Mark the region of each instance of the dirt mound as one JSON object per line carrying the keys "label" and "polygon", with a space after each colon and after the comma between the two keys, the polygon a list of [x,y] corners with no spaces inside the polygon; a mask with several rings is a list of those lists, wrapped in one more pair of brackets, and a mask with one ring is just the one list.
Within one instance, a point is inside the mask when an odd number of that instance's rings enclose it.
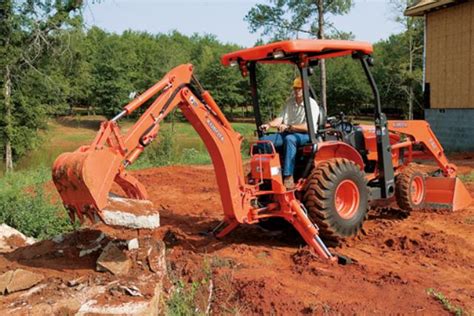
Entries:
{"label": "dirt mound", "polygon": [[[168,288],[179,288],[183,285],[191,290],[200,311],[210,310],[214,314],[243,314],[247,315],[280,314],[405,314],[421,313],[431,315],[447,313],[443,305],[433,297],[433,290],[440,293],[454,305],[458,306],[468,313],[474,312],[474,286],[470,276],[474,270],[474,207],[455,212],[401,211],[393,200],[377,205],[370,211],[361,234],[330,248],[331,252],[351,258],[354,264],[343,266],[330,263],[314,256],[295,233],[287,230],[272,232],[254,225],[240,227],[220,241],[207,233],[223,219],[223,212],[212,166],[173,166],[132,172],[149,190],[150,199],[160,211],[161,227],[150,240],[163,240],[167,247],[166,256],[170,282],[166,282]],[[148,251],[126,249],[125,245],[117,245],[133,263],[125,277],[96,271],[97,260],[104,248],[118,236],[129,239],[143,237],[140,233],[123,231],[118,234],[111,234],[106,226],[99,229],[82,230],[53,240],[45,241],[0,256],[0,273],[19,268],[27,269],[45,276],[45,280],[31,289],[27,297],[21,299],[13,294],[2,299],[0,309],[29,303],[41,307],[47,299],[59,301],[76,297],[93,285],[97,292],[91,294],[101,303],[122,303],[129,300],[142,301],[153,297],[157,278],[147,259]],[[474,161],[462,154],[453,161],[461,160],[461,173],[470,173],[474,165]],[[467,183],[467,187],[474,196],[474,183]],[[131,296],[137,289],[142,296]],[[68,305],[76,306],[77,302],[68,301]]]}
{"label": "dirt mound", "polygon": [[[410,313],[439,314],[445,312],[442,305],[427,292],[431,288],[442,293],[454,304],[468,311],[474,311],[474,286],[468,276],[474,271],[474,208],[454,212],[406,212],[399,209],[394,201],[388,201],[370,212],[362,234],[354,238],[346,240],[331,251],[347,256],[356,262],[350,266],[332,265],[313,256],[301,242],[298,236],[288,231],[276,232],[265,231],[256,226],[242,226],[220,241],[204,233],[217,225],[224,216],[212,166],[173,166],[134,172],[136,176],[149,188],[152,202],[160,206],[161,224],[169,252],[168,256],[170,273],[190,284],[210,279],[215,283],[211,308],[215,314],[239,313],[252,315],[271,314],[313,314],[334,313],[338,314],[369,313]],[[468,173],[474,165],[473,161],[463,159],[462,172]],[[474,185],[467,184],[468,189],[474,194]]]}

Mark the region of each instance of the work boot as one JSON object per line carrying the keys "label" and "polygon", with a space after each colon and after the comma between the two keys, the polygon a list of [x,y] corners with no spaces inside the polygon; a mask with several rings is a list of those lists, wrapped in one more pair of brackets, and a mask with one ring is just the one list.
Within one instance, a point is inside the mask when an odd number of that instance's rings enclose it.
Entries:
{"label": "work boot", "polygon": [[291,190],[295,188],[295,184],[294,181],[293,176],[287,176],[285,177],[284,178],[284,185],[287,190]]}

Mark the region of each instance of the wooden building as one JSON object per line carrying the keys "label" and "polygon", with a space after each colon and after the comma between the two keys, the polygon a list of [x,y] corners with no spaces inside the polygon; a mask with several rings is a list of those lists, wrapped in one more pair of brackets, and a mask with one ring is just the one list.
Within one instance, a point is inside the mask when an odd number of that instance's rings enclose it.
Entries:
{"label": "wooden building", "polygon": [[474,150],[474,0],[422,0],[405,10],[405,15],[423,17],[425,21],[424,72],[425,116],[443,145],[448,150],[462,151],[467,150]]}

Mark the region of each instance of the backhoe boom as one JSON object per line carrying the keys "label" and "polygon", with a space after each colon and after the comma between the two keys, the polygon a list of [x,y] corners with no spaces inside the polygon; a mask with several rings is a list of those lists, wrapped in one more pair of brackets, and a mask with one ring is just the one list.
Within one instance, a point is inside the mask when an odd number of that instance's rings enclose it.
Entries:
{"label": "backhoe boom", "polygon": [[[293,191],[287,191],[281,182],[280,174],[273,171],[280,170],[278,154],[274,152],[269,155],[253,155],[253,162],[258,164],[262,174],[272,162],[272,190],[261,190],[262,179],[251,184],[246,183],[243,170],[243,164],[240,151],[242,138],[232,127],[208,92],[204,91],[193,74],[193,66],[185,63],[173,69],[164,78],[125,107],[123,111],[112,120],[102,123],[101,128],[92,144],[79,148],[76,152],[63,154],[58,157],[53,167],[53,180],[72,219],[77,216],[82,220],[85,215],[94,220],[98,217],[102,219],[101,212],[107,204],[108,196],[114,181],[122,188],[129,199],[147,199],[148,195],[143,185],[136,179],[127,173],[125,168],[134,162],[148,145],[156,138],[161,123],[172,110],[178,107],[200,136],[209,152],[213,163],[224,212],[224,221],[220,231],[215,231],[218,237],[223,237],[239,225],[245,223],[256,223],[261,219],[272,217],[282,217],[292,224],[316,253],[325,258],[334,258],[319,238],[317,228],[308,218],[301,203],[295,197]],[[127,133],[122,136],[117,122],[120,118],[131,113],[156,95],[158,95],[145,112]],[[272,197],[273,202],[262,208],[256,200],[263,194]]]}

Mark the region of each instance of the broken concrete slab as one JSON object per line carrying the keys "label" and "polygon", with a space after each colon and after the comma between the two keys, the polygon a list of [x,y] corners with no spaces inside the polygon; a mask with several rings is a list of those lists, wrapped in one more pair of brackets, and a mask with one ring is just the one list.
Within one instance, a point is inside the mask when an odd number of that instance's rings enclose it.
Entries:
{"label": "broken concrete slab", "polygon": [[151,243],[151,248],[147,258],[148,264],[151,271],[156,273],[165,274],[166,272],[165,246],[164,242],[162,241],[154,241],[154,239]]}
{"label": "broken concrete slab", "polygon": [[17,269],[13,271],[9,271],[5,273],[0,276],[0,294],[13,293],[19,291],[28,289],[39,283],[44,279],[43,275],[29,271],[21,269]]}
{"label": "broken concrete slab", "polygon": [[11,280],[13,276],[13,271],[8,271],[0,275],[0,294],[2,295],[6,294],[6,290],[8,285],[9,285]]}
{"label": "broken concrete slab", "polygon": [[133,297],[129,302],[121,302],[118,300],[112,300],[105,302],[97,298],[91,299],[82,304],[79,310],[75,315],[77,316],[94,315],[132,315],[136,316],[159,315],[162,310],[162,307],[160,303],[162,299],[162,283],[158,282],[155,287],[154,291],[149,299]]}
{"label": "broken concrete slab", "polygon": [[44,276],[40,274],[25,270],[21,269],[15,270],[9,285],[7,287],[7,292],[10,293],[28,289],[39,283],[44,280]]}
{"label": "broken concrete slab", "polygon": [[151,201],[143,200],[130,199],[119,197],[109,197],[107,205],[101,213],[101,217],[106,225],[118,226],[135,229],[157,229],[160,225],[160,220],[159,211],[155,209]]}
{"label": "broken concrete slab", "polygon": [[20,247],[30,245],[36,242],[35,238],[28,237],[23,234],[17,230],[5,224],[0,224],[0,253],[10,252]]}
{"label": "broken concrete slab", "polygon": [[108,242],[110,243],[106,246],[97,260],[97,271],[108,271],[115,275],[122,275],[127,274],[130,269],[132,265],[131,261],[124,252],[117,247],[113,242]]}
{"label": "broken concrete slab", "polygon": [[[26,290],[0,297],[0,313],[18,315],[73,315],[110,314],[146,315],[162,313],[162,290],[163,274],[152,272],[147,260],[159,266],[161,261],[152,252],[152,243],[146,244],[144,240],[151,241],[155,240],[141,231],[121,229],[114,238],[106,229],[105,237],[101,236],[104,231],[93,229],[79,230],[56,239],[59,243],[47,240],[19,249],[9,257],[9,274],[0,276],[5,293],[12,280],[15,269],[25,268],[18,260],[27,260],[31,265],[40,263],[41,272],[47,281],[43,281]],[[103,246],[96,252],[80,257],[81,251],[90,251],[98,245]],[[97,267],[113,273],[96,273]],[[127,248],[135,248],[137,241],[139,248],[130,250]],[[58,256],[57,251],[62,251],[62,255]],[[125,275],[113,275],[114,272]],[[161,254],[165,251],[155,250]],[[117,264],[122,267],[115,269]]]}
{"label": "broken concrete slab", "polygon": [[139,247],[139,242],[137,238],[133,238],[135,239],[129,240],[128,239],[127,244],[128,250],[138,249]]}

